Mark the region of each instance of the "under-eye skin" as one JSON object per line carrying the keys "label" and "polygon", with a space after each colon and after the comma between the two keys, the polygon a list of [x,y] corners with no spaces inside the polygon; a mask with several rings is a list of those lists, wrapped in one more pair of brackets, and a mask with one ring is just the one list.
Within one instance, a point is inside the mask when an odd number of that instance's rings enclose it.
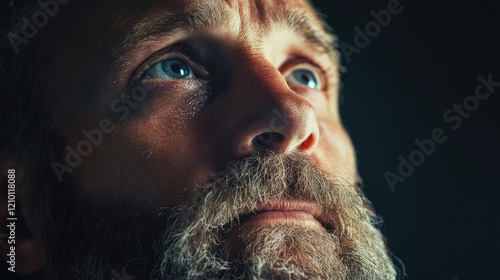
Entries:
{"label": "under-eye skin", "polygon": [[194,71],[188,63],[183,60],[179,58],[166,58],[156,63],[147,69],[143,75],[141,79],[144,80],[158,79],[159,80],[168,80],[191,79],[196,78]]}

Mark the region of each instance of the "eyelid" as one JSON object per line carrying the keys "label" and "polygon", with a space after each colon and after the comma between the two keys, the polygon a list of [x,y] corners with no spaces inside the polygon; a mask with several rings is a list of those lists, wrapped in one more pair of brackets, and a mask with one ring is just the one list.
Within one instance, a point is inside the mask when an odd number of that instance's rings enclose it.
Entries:
{"label": "eyelid", "polygon": [[170,59],[174,58],[182,60],[192,69],[196,77],[203,78],[207,78],[209,75],[208,71],[203,67],[201,65],[195,57],[192,51],[181,45],[175,44],[167,47],[161,50],[156,52],[147,58],[142,64],[137,67],[132,76],[132,82],[135,82],[143,80],[143,77],[146,73],[148,69],[157,63],[161,61],[166,59]]}

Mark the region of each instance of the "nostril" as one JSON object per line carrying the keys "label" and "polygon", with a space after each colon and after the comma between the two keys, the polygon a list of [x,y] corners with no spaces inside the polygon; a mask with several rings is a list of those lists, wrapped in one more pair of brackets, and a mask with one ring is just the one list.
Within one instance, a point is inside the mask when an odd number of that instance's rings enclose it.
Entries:
{"label": "nostril", "polygon": [[253,146],[258,150],[272,150],[275,148],[276,144],[280,143],[284,140],[284,136],[281,134],[273,132],[265,132],[267,133],[262,133],[253,138],[252,143]]}
{"label": "nostril", "polygon": [[298,148],[299,151],[306,151],[310,149],[313,145],[315,140],[313,134],[310,134],[307,139],[300,144]]}

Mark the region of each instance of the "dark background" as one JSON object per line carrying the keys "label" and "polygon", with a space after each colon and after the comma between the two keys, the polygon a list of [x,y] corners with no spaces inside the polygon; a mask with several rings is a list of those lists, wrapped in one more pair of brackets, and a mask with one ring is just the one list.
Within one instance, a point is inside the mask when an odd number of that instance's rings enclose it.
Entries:
{"label": "dark background", "polygon": [[[486,77],[491,73],[494,81],[500,82],[500,25],[498,4],[493,1],[447,1],[401,0],[402,12],[392,16],[390,23],[379,32],[361,52],[350,56],[351,62],[343,61],[346,71],[343,75],[343,102],[341,108],[342,117],[357,149],[360,173],[364,179],[365,191],[386,223],[383,229],[392,252],[403,261],[409,279],[453,280],[476,279],[499,279],[500,225],[499,189],[500,185],[500,150],[499,121],[500,87],[486,100],[480,102],[478,109],[455,130],[443,118],[443,113],[455,104],[462,104],[466,96],[474,94],[479,75]],[[354,46],[355,26],[364,30],[367,23],[374,20],[369,11],[387,9],[388,1],[335,0],[323,1],[316,0],[317,4],[341,41]],[[444,143],[436,145],[436,149],[403,183],[397,183],[393,192],[384,177],[386,170],[398,175],[399,155],[407,159],[410,153],[417,148],[413,140],[429,138],[434,128],[442,128],[448,137]]]}

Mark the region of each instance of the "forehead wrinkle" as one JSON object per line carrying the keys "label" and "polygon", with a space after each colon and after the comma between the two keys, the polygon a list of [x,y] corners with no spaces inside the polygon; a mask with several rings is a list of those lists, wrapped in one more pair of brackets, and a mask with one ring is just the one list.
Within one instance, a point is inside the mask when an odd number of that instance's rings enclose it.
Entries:
{"label": "forehead wrinkle", "polygon": [[306,41],[312,47],[318,51],[328,53],[333,55],[335,51],[335,44],[336,40],[335,36],[325,30],[328,28],[320,19],[317,14],[308,13],[305,10],[294,7],[284,6],[286,7],[279,7],[271,14],[271,18],[280,25],[279,28],[284,29],[290,29],[303,36]]}
{"label": "forehead wrinkle", "polygon": [[[155,41],[170,34],[174,34],[180,31],[185,31],[192,32],[209,27],[222,27],[223,23],[228,21],[228,13],[224,13],[217,4],[215,0],[203,2],[201,5],[189,6],[179,10],[162,9],[159,13],[152,16],[141,17],[141,13],[133,13],[134,15],[127,17],[116,23],[117,29],[112,33],[117,34],[109,39],[108,48],[112,58],[116,58],[117,62],[127,53],[135,49],[139,49],[143,46]],[[132,24],[129,17],[141,18]],[[132,26],[132,28],[124,29],[120,29],[121,26]]]}
{"label": "forehead wrinkle", "polygon": [[237,33],[238,41],[245,47],[259,49],[262,45],[266,37],[272,36],[274,31],[291,30],[300,35],[304,38],[308,45],[318,52],[325,53],[334,61],[338,62],[338,54],[335,48],[336,37],[329,32],[330,27],[322,20],[308,0],[304,2],[309,9],[304,9],[293,5],[286,1],[253,0],[249,1],[233,0],[224,0],[226,8],[238,11],[229,14],[233,15],[231,22],[232,26],[239,26],[233,28],[233,33]]}

